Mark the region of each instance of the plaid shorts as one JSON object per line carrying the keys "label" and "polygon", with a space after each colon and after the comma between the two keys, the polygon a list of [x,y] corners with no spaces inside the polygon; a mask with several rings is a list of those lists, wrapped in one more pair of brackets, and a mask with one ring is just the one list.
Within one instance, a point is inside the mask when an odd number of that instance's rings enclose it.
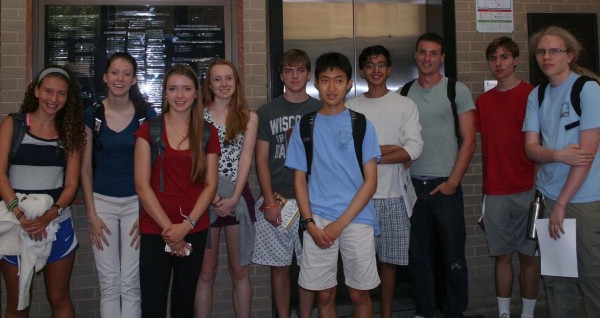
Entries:
{"label": "plaid shorts", "polygon": [[376,214],[381,230],[381,236],[376,237],[376,250],[379,262],[382,262],[397,265],[408,265],[408,255],[410,232],[410,223],[403,197],[398,197],[394,198],[381,198],[383,199],[374,198],[373,201]]}

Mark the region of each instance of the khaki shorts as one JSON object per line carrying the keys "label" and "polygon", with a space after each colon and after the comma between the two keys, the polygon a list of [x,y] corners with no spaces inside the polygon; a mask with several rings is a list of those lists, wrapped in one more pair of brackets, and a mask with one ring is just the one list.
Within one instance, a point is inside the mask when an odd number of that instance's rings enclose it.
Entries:
{"label": "khaki shorts", "polygon": [[[376,265],[374,231],[372,225],[352,223],[342,231],[340,236],[331,247],[324,249],[318,247],[308,232],[303,233],[303,247],[299,278],[299,286],[309,290],[324,290],[337,286],[337,275],[338,255],[341,251],[346,286],[359,290],[370,290],[378,286],[380,282]],[[333,221],[312,215],[318,228],[323,228]]]}

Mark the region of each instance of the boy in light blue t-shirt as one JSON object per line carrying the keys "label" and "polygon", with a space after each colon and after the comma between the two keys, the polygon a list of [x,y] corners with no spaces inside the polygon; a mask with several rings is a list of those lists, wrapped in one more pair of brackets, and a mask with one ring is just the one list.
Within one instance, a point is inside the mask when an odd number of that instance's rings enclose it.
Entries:
{"label": "boy in light blue t-shirt", "polygon": [[371,199],[377,187],[377,163],[381,156],[379,144],[372,124],[367,121],[365,134],[362,146],[362,175],[354,147],[351,115],[344,105],[344,98],[351,85],[351,65],[347,57],[339,53],[325,53],[316,60],[315,74],[316,86],[323,104],[315,118],[312,139],[313,152],[310,173],[307,178],[307,159],[298,124],[294,129],[288,147],[286,166],[294,170],[294,181],[297,201],[306,231],[303,240],[303,249],[299,285],[305,289],[317,291],[319,315],[323,317],[336,317],[335,299],[337,280],[337,254],[341,251],[346,281],[355,310],[355,316],[370,316],[373,311],[369,291],[380,284],[376,266],[374,237],[379,231]]}

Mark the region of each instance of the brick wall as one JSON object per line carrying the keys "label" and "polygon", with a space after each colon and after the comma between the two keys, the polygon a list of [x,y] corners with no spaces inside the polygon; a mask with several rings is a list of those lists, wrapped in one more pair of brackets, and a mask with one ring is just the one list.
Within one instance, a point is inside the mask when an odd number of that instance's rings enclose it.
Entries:
{"label": "brick wall", "polygon": [[[476,225],[481,209],[481,157],[479,148],[473,159],[463,183],[466,207],[465,216],[467,224],[467,257],[470,279],[470,301],[469,312],[474,313],[484,313],[491,317],[495,310],[493,263],[489,257],[484,237]],[[2,0],[0,6],[0,115],[17,110],[22,98],[25,87],[26,25],[26,0]],[[245,90],[251,108],[255,109],[264,103],[267,97],[267,67],[266,16],[264,0],[246,0],[243,4],[243,50]],[[458,79],[472,89],[474,99],[483,91],[483,80],[491,78],[482,52],[490,41],[501,34],[481,34],[476,32],[475,13],[475,0],[456,0]],[[71,284],[73,297],[79,317],[98,317],[99,295],[97,279],[88,237],[84,208],[78,205],[75,209],[75,223],[80,244]],[[526,12],[591,12],[600,13],[600,0],[514,0],[515,31],[512,35],[522,48],[522,60],[518,68],[518,74],[523,79],[528,80],[528,65]],[[271,302],[270,277],[268,269],[260,266],[251,266],[253,292],[253,317],[266,317],[270,315]],[[233,313],[231,303],[231,285],[226,265],[225,247],[222,243],[218,276],[215,286],[214,317],[231,317]],[[49,310],[42,288],[44,284],[40,276],[34,279],[34,293],[31,311],[31,317],[49,317]],[[256,194],[257,186],[254,176],[251,181]],[[516,298],[519,290],[514,288]]]}

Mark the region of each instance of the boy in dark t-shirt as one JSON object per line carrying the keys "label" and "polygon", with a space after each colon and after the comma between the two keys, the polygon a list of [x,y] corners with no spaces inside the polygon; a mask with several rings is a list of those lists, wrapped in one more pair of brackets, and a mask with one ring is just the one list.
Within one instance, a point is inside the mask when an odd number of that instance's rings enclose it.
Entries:
{"label": "boy in dark t-shirt", "polygon": [[[257,214],[255,247],[252,261],[257,264],[271,266],[271,279],[274,303],[279,317],[288,317],[290,309],[290,267],[295,251],[298,264],[301,259],[301,245],[298,233],[299,217],[287,228],[281,225],[281,207],[275,200],[275,193],[288,200],[296,200],[293,181],[293,171],[284,166],[288,141],[292,128],[299,122],[302,115],[318,110],[321,105],[319,101],[306,94],[306,86],[310,78],[310,60],[306,52],[296,49],[290,49],[283,54],[279,62],[280,77],[285,86],[285,93],[269,102],[258,109],[259,125],[256,146],[256,168],[262,195],[257,202]],[[314,292],[299,288],[299,317],[310,317],[314,296]]]}

